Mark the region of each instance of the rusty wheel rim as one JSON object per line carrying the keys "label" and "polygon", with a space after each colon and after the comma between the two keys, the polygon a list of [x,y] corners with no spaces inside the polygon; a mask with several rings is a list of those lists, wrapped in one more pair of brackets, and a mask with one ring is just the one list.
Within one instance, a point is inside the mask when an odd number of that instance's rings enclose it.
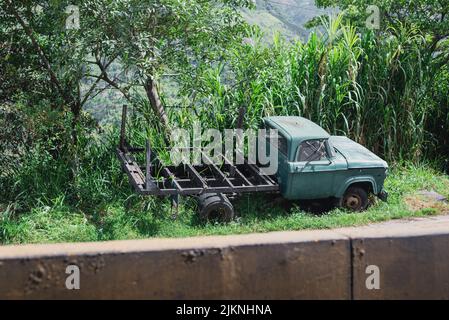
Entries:
{"label": "rusty wheel rim", "polygon": [[350,194],[352,195],[348,195],[345,200],[345,207],[354,211],[360,210],[362,202],[362,200],[360,196],[355,194]]}

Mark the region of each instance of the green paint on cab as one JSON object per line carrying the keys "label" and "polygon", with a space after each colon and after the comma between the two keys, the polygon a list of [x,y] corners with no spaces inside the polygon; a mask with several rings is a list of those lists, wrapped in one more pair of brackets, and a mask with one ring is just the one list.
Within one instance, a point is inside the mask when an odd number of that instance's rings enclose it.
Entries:
{"label": "green paint on cab", "polygon": [[278,144],[279,154],[279,162],[276,177],[280,186],[283,197],[293,200],[300,199],[317,199],[333,197],[341,199],[350,186],[362,187],[367,193],[372,193],[381,197],[385,194],[383,190],[384,182],[387,176],[388,166],[386,162],[366,148],[344,136],[332,136],[319,126],[308,119],[300,117],[284,116],[286,117],[270,117],[264,118],[265,128],[277,129],[279,136]]}

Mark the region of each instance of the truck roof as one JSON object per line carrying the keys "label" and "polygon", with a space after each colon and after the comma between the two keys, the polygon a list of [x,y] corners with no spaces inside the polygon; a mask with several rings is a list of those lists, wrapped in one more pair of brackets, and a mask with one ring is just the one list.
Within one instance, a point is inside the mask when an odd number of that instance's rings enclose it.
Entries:
{"label": "truck roof", "polygon": [[274,117],[267,117],[263,119],[265,123],[270,124],[270,126],[284,133],[289,138],[293,140],[325,139],[328,139],[331,135],[318,125],[311,121],[305,118],[297,116],[276,116]]}

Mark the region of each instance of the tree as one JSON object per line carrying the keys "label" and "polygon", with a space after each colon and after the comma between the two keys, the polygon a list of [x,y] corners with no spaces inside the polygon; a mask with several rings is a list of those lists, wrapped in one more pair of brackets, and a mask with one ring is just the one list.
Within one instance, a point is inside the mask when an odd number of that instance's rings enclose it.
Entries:
{"label": "tree", "polygon": [[[2,54],[0,62],[9,67],[8,80],[14,72],[19,72],[23,84],[7,89],[11,91],[26,93],[31,101],[41,98],[47,100],[61,111],[69,110],[72,118],[71,137],[75,155],[78,142],[78,127],[83,106],[94,97],[106,89],[118,90],[132,105],[143,100],[148,103],[164,128],[169,128],[169,119],[160,97],[157,78],[167,70],[178,72],[180,76],[178,80],[188,82],[204,64],[211,64],[221,59],[229,47],[240,41],[246,25],[240,14],[241,7],[252,7],[252,0],[219,0],[213,1],[191,0],[156,0],[152,1],[130,0],[46,1],[20,1],[4,0],[0,5],[0,38],[7,40],[0,48]],[[66,10],[69,4],[78,6],[80,14],[80,30],[67,30],[65,24],[69,15]],[[116,74],[110,70],[113,64],[119,64],[124,72]],[[32,83],[27,89],[24,83]],[[35,10],[36,5],[40,5],[40,10]]]}
{"label": "tree", "polygon": [[[194,76],[203,64],[211,64],[221,59],[230,46],[241,41],[246,25],[240,14],[240,8],[252,6],[252,0],[221,0],[213,1],[187,0],[159,0],[151,1],[129,0],[114,1],[106,0],[83,1],[81,11],[84,15],[83,21],[86,32],[84,41],[92,47],[94,59],[92,63],[96,64],[102,72],[100,76],[91,74],[92,77],[105,81],[112,87],[122,92],[125,98],[133,102],[136,95],[139,95],[139,88],[143,88],[148,102],[164,128],[170,128],[169,119],[160,97],[158,79],[160,75],[168,70],[181,74],[177,81],[188,80]],[[120,77],[113,78],[107,73],[107,64],[116,59],[128,74],[127,80]]]}
{"label": "tree", "polygon": [[[54,109],[63,112],[69,111],[72,118],[71,136],[73,148],[75,152],[78,141],[77,127],[80,119],[82,107],[90,96],[90,90],[86,96],[81,97],[80,82],[85,76],[84,67],[84,60],[89,51],[80,41],[80,32],[76,30],[66,30],[65,22],[67,17],[65,3],[59,2],[42,3],[39,11],[36,6],[40,4],[33,1],[22,1],[18,3],[10,0],[5,0],[0,7],[0,14],[2,21],[0,28],[2,37],[9,40],[5,44],[6,49],[2,60],[10,71],[16,73],[21,80],[20,85],[9,89],[9,93],[21,93],[21,97],[26,99],[30,104],[41,100],[45,100],[52,105]],[[11,73],[6,77],[11,80]]]}

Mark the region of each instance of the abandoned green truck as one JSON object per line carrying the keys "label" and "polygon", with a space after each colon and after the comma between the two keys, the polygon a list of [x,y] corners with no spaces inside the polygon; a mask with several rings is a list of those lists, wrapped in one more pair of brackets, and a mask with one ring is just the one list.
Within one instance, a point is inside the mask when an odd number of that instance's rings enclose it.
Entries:
{"label": "abandoned green truck", "polygon": [[[220,164],[215,164],[211,161],[207,164],[168,166],[162,164],[148,142],[146,148],[133,148],[128,145],[123,120],[121,142],[117,152],[124,171],[128,174],[130,182],[138,193],[145,195],[171,196],[176,207],[180,196],[197,196],[199,201],[199,211],[201,218],[208,220],[215,219],[228,222],[234,218],[234,208],[229,198],[244,193],[264,192],[269,193],[279,193],[284,198],[289,200],[334,199],[338,205],[352,211],[364,211],[369,204],[369,194],[375,195],[386,202],[387,194],[383,187],[388,171],[388,164],[366,148],[344,136],[332,136],[319,126],[311,121],[301,117],[286,116],[263,118],[264,128],[277,130],[278,165],[275,175],[265,174],[262,166],[250,163],[246,160],[241,164],[234,164],[223,155]],[[136,162],[134,154],[146,152],[146,163],[140,165]],[[204,159],[209,157],[201,151]]]}

